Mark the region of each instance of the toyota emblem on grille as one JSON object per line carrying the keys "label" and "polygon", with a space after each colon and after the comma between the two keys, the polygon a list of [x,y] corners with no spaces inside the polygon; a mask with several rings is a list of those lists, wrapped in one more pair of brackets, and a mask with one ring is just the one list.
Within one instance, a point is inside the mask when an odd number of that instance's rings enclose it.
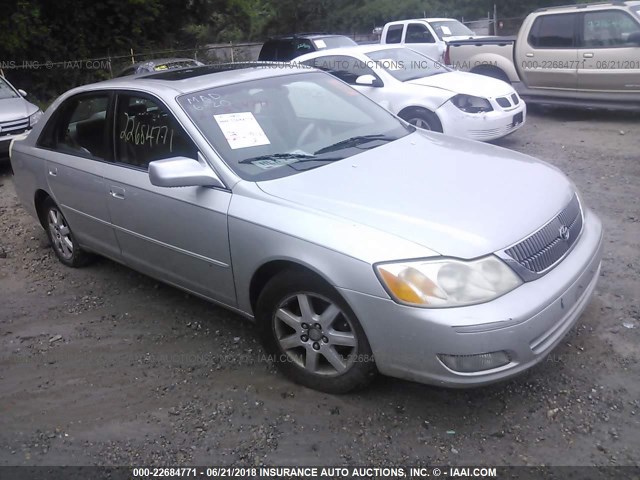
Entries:
{"label": "toyota emblem on grille", "polygon": [[569,228],[565,225],[562,225],[559,230],[559,236],[562,240],[567,241],[570,239],[570,232]]}

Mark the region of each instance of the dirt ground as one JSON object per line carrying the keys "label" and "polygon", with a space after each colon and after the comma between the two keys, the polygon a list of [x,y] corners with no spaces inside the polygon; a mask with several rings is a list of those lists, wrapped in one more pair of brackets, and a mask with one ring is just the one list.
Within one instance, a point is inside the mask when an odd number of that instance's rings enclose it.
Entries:
{"label": "dirt ground", "polygon": [[563,169],[576,182],[588,204],[602,217],[607,233],[602,273],[594,299],[571,333],[546,361],[514,381],[474,390],[448,390],[382,377],[364,392],[342,396],[324,394],[291,384],[262,359],[263,352],[248,321],[104,259],[84,269],[67,269],[56,260],[40,227],[18,205],[8,165],[0,166],[0,465],[365,465],[369,464],[494,465],[640,465],[640,115],[537,108],[532,111],[524,128],[496,144],[540,157]]}

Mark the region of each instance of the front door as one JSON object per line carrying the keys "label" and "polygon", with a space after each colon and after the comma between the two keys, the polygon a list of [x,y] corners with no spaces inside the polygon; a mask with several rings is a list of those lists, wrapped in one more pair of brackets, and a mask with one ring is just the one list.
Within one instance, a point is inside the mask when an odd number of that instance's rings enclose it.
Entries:
{"label": "front door", "polygon": [[584,13],[582,24],[583,29],[582,42],[579,51],[581,66],[578,72],[578,86],[580,90],[605,92],[630,93],[640,93],[640,21],[635,19],[625,11],[619,10],[601,10]]}
{"label": "front door", "polygon": [[124,260],[134,268],[198,294],[232,305],[236,303],[230,256],[227,223],[227,214],[231,196],[229,191],[205,187],[162,188],[151,184],[146,170],[151,161],[180,156],[199,159],[197,147],[165,105],[153,97],[137,93],[119,93],[115,104],[115,163],[105,171],[106,189],[109,209]]}

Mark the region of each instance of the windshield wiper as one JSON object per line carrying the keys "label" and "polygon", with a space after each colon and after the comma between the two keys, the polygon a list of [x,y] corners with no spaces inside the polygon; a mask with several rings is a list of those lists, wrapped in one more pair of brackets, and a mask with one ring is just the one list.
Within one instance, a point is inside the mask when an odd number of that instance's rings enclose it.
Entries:
{"label": "windshield wiper", "polygon": [[374,141],[383,141],[388,142],[397,140],[397,137],[380,134],[356,136],[341,141],[321,149],[315,152],[315,155],[317,155],[338,150],[345,148],[356,147],[362,144]]}
{"label": "windshield wiper", "polygon": [[291,152],[289,153],[277,153],[269,154],[248,158],[239,162],[241,164],[245,164],[252,163],[255,161],[265,160],[280,159],[316,159],[315,155],[309,154],[302,152]]}

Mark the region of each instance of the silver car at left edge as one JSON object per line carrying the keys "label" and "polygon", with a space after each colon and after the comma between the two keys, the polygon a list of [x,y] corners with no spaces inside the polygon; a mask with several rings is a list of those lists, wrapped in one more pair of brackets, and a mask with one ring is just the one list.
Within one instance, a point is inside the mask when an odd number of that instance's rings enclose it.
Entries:
{"label": "silver car at left edge", "polygon": [[559,170],[539,160],[498,147],[424,131],[407,124],[333,76],[316,70],[276,64],[237,64],[177,70],[83,86],[60,96],[26,139],[14,142],[11,159],[16,189],[23,206],[43,225],[61,262],[73,268],[87,264],[97,253],[253,319],[270,357],[291,380],[322,391],[338,393],[365,386],[378,373],[451,388],[478,386],[512,377],[540,362],[564,338],[588,304],[599,276],[603,239],[602,223],[587,206],[574,185]]}
{"label": "silver car at left edge", "polygon": [[28,133],[42,116],[42,111],[35,105],[26,100],[27,93],[23,90],[17,89],[6,79],[0,74],[0,162],[8,160],[10,146],[12,141]]}

